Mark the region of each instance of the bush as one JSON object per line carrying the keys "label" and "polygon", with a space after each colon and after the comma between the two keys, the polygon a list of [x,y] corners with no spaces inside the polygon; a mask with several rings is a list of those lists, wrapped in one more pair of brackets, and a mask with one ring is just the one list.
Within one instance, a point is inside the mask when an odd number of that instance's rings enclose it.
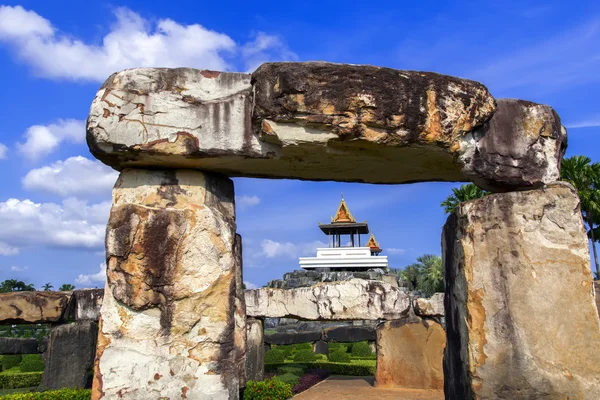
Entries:
{"label": "bush", "polygon": [[303,375],[305,371],[305,368],[301,366],[295,366],[291,365],[293,366],[282,366],[277,368],[277,372],[280,374],[284,374],[289,373],[299,376]]}
{"label": "bush", "polygon": [[334,362],[345,363],[349,363],[350,361],[350,355],[341,349],[335,351],[329,355],[329,361]]}
{"label": "bush", "polygon": [[264,363],[266,364],[279,363],[283,363],[285,360],[285,353],[282,351],[275,349],[271,349],[264,354]]}
{"label": "bush", "polygon": [[3,396],[1,400],[89,400],[91,397],[91,391],[88,389],[63,389],[59,390],[42,392],[20,393]]}
{"label": "bush", "polygon": [[22,356],[20,355],[2,355],[4,356],[0,356],[1,357],[0,361],[2,364],[2,370],[4,371],[19,365],[22,360]]}
{"label": "bush", "polygon": [[333,343],[329,343],[329,352],[330,354],[338,350],[340,350],[346,353],[349,347],[344,343],[335,342]]}
{"label": "bush", "polygon": [[317,358],[315,354],[312,350],[299,350],[294,354],[293,359],[294,362],[311,362],[316,361]]}
{"label": "bush", "polygon": [[313,350],[313,347],[311,343],[303,343],[295,345],[295,349],[296,351],[305,350]]}
{"label": "bush", "polygon": [[371,348],[367,342],[356,342],[352,347],[351,352],[352,356],[357,357],[365,357],[369,356],[373,353],[371,349]]}
{"label": "bush", "polygon": [[[367,376],[375,374],[376,366],[376,362],[373,360],[357,360],[350,363],[343,363],[319,361],[303,363],[309,368],[316,368],[329,371],[331,374],[357,376]],[[267,372],[277,370],[277,368],[283,365],[288,365],[290,364],[278,364],[265,365],[265,369]]]}
{"label": "bush", "polygon": [[290,385],[291,387],[295,386],[298,382],[299,380],[299,376],[292,373],[284,373],[284,374],[276,376],[275,377],[276,380]]}
{"label": "bush", "polygon": [[297,394],[313,386],[317,383],[325,379],[330,375],[329,371],[317,369],[313,369],[308,371],[308,373],[300,377],[298,382],[292,389],[293,394]]}
{"label": "bush", "polygon": [[243,397],[244,400],[262,400],[268,398],[272,400],[286,400],[292,397],[293,395],[290,385],[272,378],[272,379],[260,381],[253,381],[251,380],[247,382]]}
{"label": "bush", "polygon": [[295,351],[296,350],[294,345],[280,345],[276,347],[274,349],[284,352],[285,358],[291,358]]}
{"label": "bush", "polygon": [[0,374],[0,389],[10,389],[23,388],[37,386],[41,383],[42,376],[43,372],[28,372],[24,373],[6,373]]}
{"label": "bush", "polygon": [[19,365],[21,372],[40,372],[44,371],[45,365],[40,355],[36,354],[28,354],[23,356],[22,360]]}

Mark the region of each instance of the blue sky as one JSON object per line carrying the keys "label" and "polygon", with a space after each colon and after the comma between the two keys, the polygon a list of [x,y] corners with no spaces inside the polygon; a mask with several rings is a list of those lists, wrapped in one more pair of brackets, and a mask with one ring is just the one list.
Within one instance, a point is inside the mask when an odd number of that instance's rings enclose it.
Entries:
{"label": "blue sky", "polygon": [[[104,278],[102,269],[104,228],[110,206],[110,191],[117,174],[93,159],[85,144],[84,122],[92,100],[103,80],[115,71],[136,66],[180,66],[249,72],[262,62],[284,60],[319,60],[380,65],[394,68],[433,71],[482,81],[496,98],[514,97],[552,105],[558,112],[570,135],[567,155],[582,154],[600,162],[600,4],[596,1],[536,1],[390,2],[213,2],[180,1],[172,2],[21,1],[0,4],[0,221],[0,280],[15,278],[40,285],[70,283],[80,287],[102,287]],[[403,267],[425,253],[440,254],[440,235],[445,216],[439,205],[457,183],[425,183],[399,186],[235,179],[238,208],[238,230],[244,237],[244,279],[258,287],[297,267],[297,256],[312,256],[316,247],[326,239],[316,225],[334,215],[342,191],[350,209],[360,221],[366,219],[394,267]]]}

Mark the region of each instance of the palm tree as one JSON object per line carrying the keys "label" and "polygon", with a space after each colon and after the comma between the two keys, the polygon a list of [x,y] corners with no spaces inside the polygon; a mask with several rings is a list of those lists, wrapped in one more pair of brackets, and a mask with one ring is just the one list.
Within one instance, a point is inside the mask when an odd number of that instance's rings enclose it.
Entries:
{"label": "palm tree", "polygon": [[52,283],[47,282],[49,283],[47,283],[42,286],[42,290],[45,291],[51,291],[51,290],[53,287],[54,286],[50,284]]}
{"label": "palm tree", "polygon": [[441,204],[447,214],[454,212],[455,208],[462,202],[484,197],[488,193],[483,190],[477,186],[472,183],[462,185],[458,188],[453,188],[452,191],[453,193],[449,196]]}
{"label": "palm tree", "polygon": [[418,277],[418,288],[428,297],[437,292],[444,292],[444,281],[442,259],[440,256],[427,254],[418,258],[417,261],[420,265],[419,270],[421,272]]}
{"label": "palm tree", "polygon": [[592,164],[590,158],[583,156],[574,156],[570,158],[563,159],[561,167],[561,178],[573,185],[577,192],[580,199],[580,206],[582,215],[584,222],[587,226],[589,236],[591,240],[596,270],[596,275],[600,277],[600,268],[596,246],[595,242],[599,240],[597,236],[600,219],[600,164],[596,163]]}
{"label": "palm tree", "polygon": [[26,284],[22,281],[20,281],[13,279],[9,279],[4,281],[0,284],[0,293],[12,292],[19,291],[35,291],[35,288],[33,284]]}
{"label": "palm tree", "polygon": [[75,289],[76,287],[74,285],[70,284],[64,284],[59,287],[59,291],[71,291]]}

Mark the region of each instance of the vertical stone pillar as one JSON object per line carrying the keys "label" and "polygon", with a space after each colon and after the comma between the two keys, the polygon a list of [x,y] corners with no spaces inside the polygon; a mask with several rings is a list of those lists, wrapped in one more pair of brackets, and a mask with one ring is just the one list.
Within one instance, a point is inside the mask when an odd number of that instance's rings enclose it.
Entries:
{"label": "vertical stone pillar", "polygon": [[239,394],[239,373],[235,361],[235,325],[237,261],[234,252],[235,226],[233,185],[231,180],[221,175],[188,170],[156,170],[124,169],[113,190],[113,203],[106,233],[107,281],[101,314],[92,399],[150,399],[154,398],[237,399]]}
{"label": "vertical stone pillar", "polygon": [[461,204],[449,218],[444,228],[442,241],[446,283],[445,302],[447,345],[444,360],[446,399],[600,399],[600,323],[596,309],[587,239],[580,214],[579,200],[571,185],[556,183],[539,190],[490,195],[480,199]]}
{"label": "vertical stone pillar", "polygon": [[247,320],[247,343],[246,366],[246,376],[247,380],[259,381],[264,379],[264,355],[265,349],[263,333],[263,322],[258,319],[253,319],[251,318]]}
{"label": "vertical stone pillar", "polygon": [[234,318],[235,322],[234,340],[235,352],[235,363],[238,369],[239,383],[240,388],[245,387],[246,379],[246,351],[247,346],[246,341],[247,334],[246,327],[246,310],[243,284],[242,259],[242,236],[236,233],[234,243],[234,255],[236,267],[235,283],[236,287],[235,310]]}

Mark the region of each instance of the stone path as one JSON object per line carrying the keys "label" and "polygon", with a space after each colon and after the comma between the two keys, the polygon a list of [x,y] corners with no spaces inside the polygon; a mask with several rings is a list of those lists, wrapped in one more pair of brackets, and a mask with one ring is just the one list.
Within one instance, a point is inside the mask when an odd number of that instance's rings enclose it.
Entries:
{"label": "stone path", "polygon": [[294,399],[301,400],[317,400],[352,399],[360,400],[371,399],[384,400],[388,399],[401,400],[444,400],[444,394],[442,390],[404,389],[399,389],[377,388],[373,386],[374,377],[333,376],[294,397]]}

